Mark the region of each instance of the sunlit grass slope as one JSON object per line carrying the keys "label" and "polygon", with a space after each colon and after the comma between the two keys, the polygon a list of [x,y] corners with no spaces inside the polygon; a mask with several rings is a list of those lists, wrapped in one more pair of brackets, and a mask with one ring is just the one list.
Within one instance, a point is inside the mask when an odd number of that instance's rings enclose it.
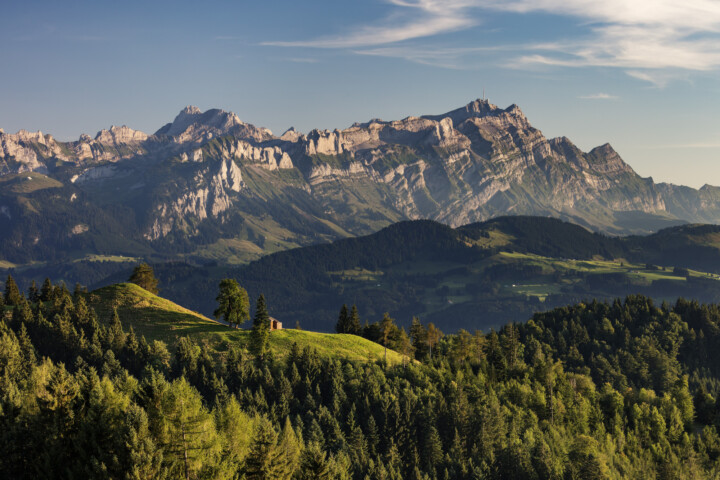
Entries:
{"label": "sunlit grass slope", "polygon": [[[171,348],[182,336],[188,336],[199,343],[205,343],[215,352],[225,351],[232,344],[246,346],[249,339],[249,330],[233,329],[149,292],[134,284],[128,283],[121,283],[95,290],[88,295],[89,303],[96,311],[102,322],[107,322],[112,318],[113,308],[117,308],[119,317],[125,329],[132,326],[137,335],[144,335],[148,341],[161,340],[167,343]],[[289,353],[294,342],[301,349],[307,346],[316,349],[321,356],[329,356],[357,361],[374,361],[384,358],[384,348],[380,345],[358,336],[343,334],[332,334],[290,329],[270,332],[270,348],[275,358],[282,358]],[[402,356],[394,351],[388,349],[387,356],[389,363],[398,363],[402,361]]]}

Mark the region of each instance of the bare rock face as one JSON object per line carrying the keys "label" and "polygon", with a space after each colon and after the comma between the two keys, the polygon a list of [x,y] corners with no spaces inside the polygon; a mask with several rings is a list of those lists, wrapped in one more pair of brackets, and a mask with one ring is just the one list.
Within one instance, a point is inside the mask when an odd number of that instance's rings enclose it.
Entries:
{"label": "bare rock face", "polygon": [[313,155],[317,154],[328,155],[341,155],[344,151],[342,133],[337,130],[330,132],[326,130],[322,131],[314,130],[308,134],[306,141],[305,151],[307,155]]}
{"label": "bare rock face", "polygon": [[106,145],[121,145],[138,144],[146,141],[150,136],[140,131],[134,130],[124,125],[121,127],[111,126],[110,130],[102,130],[96,135],[95,140],[99,143]]}
{"label": "bare rock face", "polygon": [[39,152],[62,159],[66,158],[60,145],[51,135],[44,135],[40,132],[30,132],[22,130],[15,134],[7,134],[0,130],[0,174],[7,173],[19,173],[31,171],[38,171],[44,173],[48,171],[42,156],[38,156]]}
{"label": "bare rock face", "polygon": [[238,193],[245,187],[240,169],[232,159],[228,158],[215,165],[208,165],[196,173],[193,179],[191,188],[178,193],[174,198],[158,204],[153,208],[154,214],[154,219],[149,229],[144,233],[144,237],[149,240],[156,240],[164,237],[177,228],[187,228],[187,220],[192,219],[202,221],[209,218],[218,218],[233,207],[233,192]]}

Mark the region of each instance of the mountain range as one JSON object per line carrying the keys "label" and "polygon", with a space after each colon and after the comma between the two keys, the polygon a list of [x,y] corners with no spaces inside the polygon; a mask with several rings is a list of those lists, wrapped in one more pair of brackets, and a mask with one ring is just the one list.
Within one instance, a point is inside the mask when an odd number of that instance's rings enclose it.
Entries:
{"label": "mountain range", "polygon": [[432,219],[454,227],[502,215],[540,215],[560,218],[606,234],[646,234],[668,226],[690,222],[717,223],[720,218],[720,188],[705,186],[698,190],[642,178],[607,144],[584,153],[565,137],[548,139],[530,123],[517,105],[502,109],[481,99],[446,113],[388,121],[374,119],[339,131],[314,130],[306,134],[290,129],[278,137],[269,130],[242,121],[234,113],[188,107],[152,135],[123,126],[80,137],[77,141],[62,142],[40,132],[0,133],[0,247],[2,266],[17,267],[32,263],[73,262],[138,257],[241,264],[279,250],[372,233],[395,222],[410,219]]}

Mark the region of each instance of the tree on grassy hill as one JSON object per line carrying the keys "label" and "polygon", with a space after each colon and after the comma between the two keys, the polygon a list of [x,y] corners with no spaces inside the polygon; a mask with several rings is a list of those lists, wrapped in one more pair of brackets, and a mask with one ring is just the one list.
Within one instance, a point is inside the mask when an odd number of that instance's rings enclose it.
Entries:
{"label": "tree on grassy hill", "polygon": [[246,290],[240,286],[236,280],[232,279],[223,279],[219,285],[219,293],[216,299],[218,303],[218,308],[213,312],[216,318],[222,317],[232,328],[233,324],[236,328],[250,318],[249,315],[249,298]]}
{"label": "tree on grassy hill", "polygon": [[270,329],[270,320],[266,304],[264,295],[261,294],[257,300],[256,311],[253,321],[252,332],[251,330],[249,349],[253,354],[262,359],[268,350],[268,345]]}
{"label": "tree on grassy hill", "polygon": [[349,313],[346,304],[343,304],[341,308],[336,326],[336,333],[348,333],[349,321]]}
{"label": "tree on grassy hill", "polygon": [[338,321],[336,325],[336,329],[337,333],[344,333],[356,335],[361,335],[362,331],[359,315],[356,305],[353,305],[351,310],[349,313],[347,307],[344,303],[340,311]]}
{"label": "tree on grassy hill", "polygon": [[142,263],[135,267],[131,276],[128,281],[135,284],[156,295],[159,293],[158,286],[158,280],[155,278],[153,269],[148,263]]}
{"label": "tree on grassy hill", "polygon": [[409,333],[415,353],[416,359],[422,359],[426,356],[428,351],[427,336],[427,331],[420,321],[418,317],[413,317]]}
{"label": "tree on grassy hill", "polygon": [[393,331],[394,324],[394,320],[388,315],[390,314],[386,312],[383,317],[380,323],[380,328],[384,349],[384,360],[387,361],[387,346],[390,339],[390,336]]}
{"label": "tree on grassy hill", "polygon": [[6,305],[16,305],[20,303],[21,299],[21,295],[18,287],[15,281],[11,275],[8,275],[6,282],[5,289],[5,293],[4,297]]}
{"label": "tree on grassy hill", "polygon": [[353,305],[350,313],[348,325],[348,329],[347,333],[356,335],[360,335],[362,330],[361,327],[359,314],[356,305]]}
{"label": "tree on grassy hill", "polygon": [[429,350],[430,359],[432,356],[432,351],[434,346],[439,342],[440,338],[442,338],[443,334],[432,322],[428,324],[427,331],[426,340]]}

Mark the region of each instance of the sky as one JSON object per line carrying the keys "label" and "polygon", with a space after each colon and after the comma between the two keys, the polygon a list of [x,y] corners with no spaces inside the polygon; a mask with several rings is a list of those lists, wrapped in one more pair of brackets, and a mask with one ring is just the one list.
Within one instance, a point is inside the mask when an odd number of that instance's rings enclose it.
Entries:
{"label": "sky", "polygon": [[641,176],[697,188],[705,184],[720,185],[720,0],[442,0],[168,1],[23,1],[4,2],[0,19],[0,128],[11,134],[20,129],[50,133],[60,140],[72,140],[114,125],[124,125],[153,134],[187,105],[233,111],[244,121],[272,129],[278,135],[291,126],[300,131],[341,128],[373,118],[399,119],[412,115],[444,113],[483,96],[502,108],[517,103],[533,125],[549,137],[566,136],[585,151],[608,141]]}

